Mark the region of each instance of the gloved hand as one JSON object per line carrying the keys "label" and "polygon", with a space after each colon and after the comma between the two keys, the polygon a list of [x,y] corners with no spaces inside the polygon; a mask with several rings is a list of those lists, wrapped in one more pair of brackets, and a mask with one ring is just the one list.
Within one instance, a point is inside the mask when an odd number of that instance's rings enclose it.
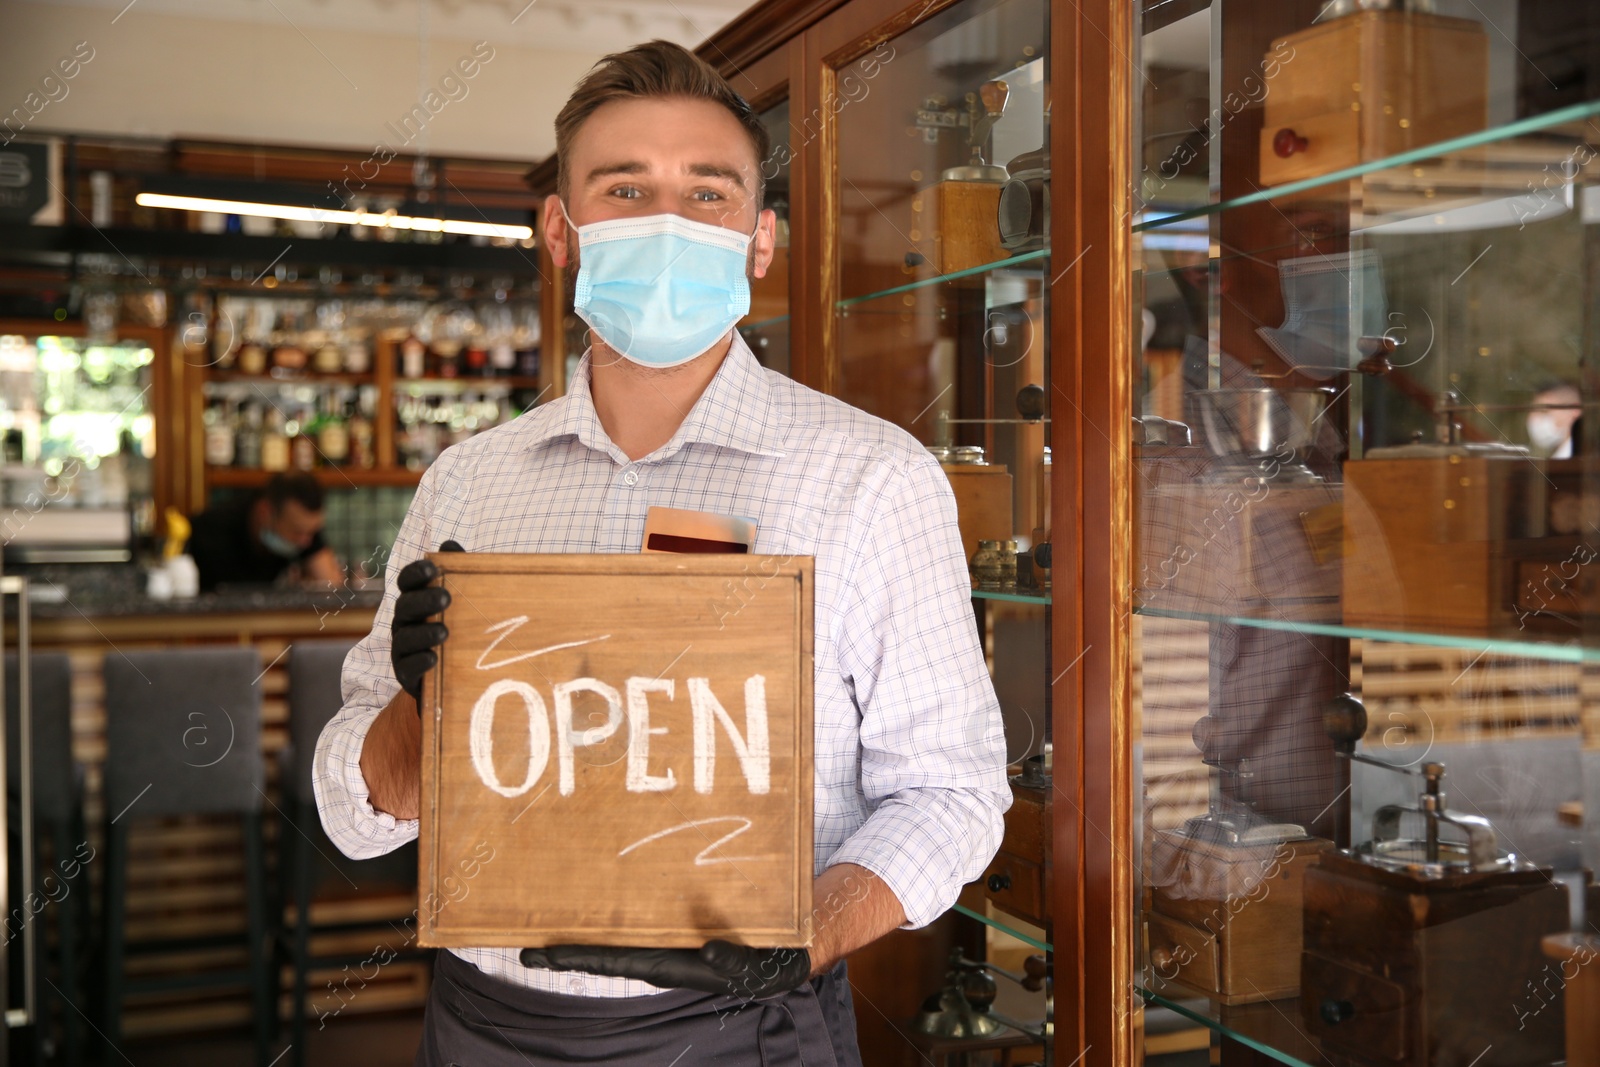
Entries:
{"label": "gloved hand", "polygon": [[699,950],[567,945],[523,949],[520,957],[522,965],[641,980],[663,988],[684,988],[748,999],[757,999],[794,990],[809,980],[812,964],[808,949],[768,949],[740,946],[725,940],[710,940]]}
{"label": "gloved hand", "polygon": [[[428,622],[429,617],[442,612],[452,601],[447,590],[429,585],[438,575],[438,568],[428,559],[417,559],[401,570],[396,581],[399,594],[395,602],[391,628],[391,661],[394,674],[401,687],[417,700],[420,714],[421,684],[426,672],[437,664],[439,655],[433,650],[447,639],[448,629],[441,623]],[[461,545],[452,539],[440,545],[440,552],[464,551]]]}

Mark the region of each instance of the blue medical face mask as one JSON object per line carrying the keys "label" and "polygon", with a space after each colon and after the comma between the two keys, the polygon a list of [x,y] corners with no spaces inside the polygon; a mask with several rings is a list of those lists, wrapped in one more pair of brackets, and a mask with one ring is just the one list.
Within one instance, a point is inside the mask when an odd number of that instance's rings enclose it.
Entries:
{"label": "blue medical face mask", "polygon": [[280,557],[292,559],[298,556],[301,551],[295,544],[265,525],[259,532],[259,537],[263,546],[270,552]]}
{"label": "blue medical face mask", "polygon": [[609,220],[577,227],[580,260],[574,299],[575,311],[609,347],[639,365],[664,369],[686,363],[710,349],[750,310],[750,290],[746,272],[748,251],[753,236],[669,214]]}

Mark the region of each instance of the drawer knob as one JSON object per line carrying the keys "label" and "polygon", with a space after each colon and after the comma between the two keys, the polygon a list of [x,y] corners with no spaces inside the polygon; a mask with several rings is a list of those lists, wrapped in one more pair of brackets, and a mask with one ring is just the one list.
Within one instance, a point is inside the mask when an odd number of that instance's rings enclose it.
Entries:
{"label": "drawer knob", "polygon": [[990,875],[987,881],[988,891],[997,893],[1011,888],[1012,882],[1010,875],[1006,873],[997,873]]}
{"label": "drawer knob", "polygon": [[1150,954],[1151,965],[1159,972],[1169,971],[1175,961],[1174,953],[1167,947],[1161,946],[1152,948]]}
{"label": "drawer knob", "polygon": [[1320,1014],[1323,1021],[1330,1025],[1337,1025],[1353,1017],[1355,1010],[1351,1002],[1344,1000],[1325,999],[1320,1006]]}
{"label": "drawer knob", "polygon": [[1278,130],[1273,139],[1273,149],[1276,155],[1281,158],[1288,158],[1298,152],[1305,152],[1309,147],[1309,140],[1299,135],[1291,128],[1285,127]]}

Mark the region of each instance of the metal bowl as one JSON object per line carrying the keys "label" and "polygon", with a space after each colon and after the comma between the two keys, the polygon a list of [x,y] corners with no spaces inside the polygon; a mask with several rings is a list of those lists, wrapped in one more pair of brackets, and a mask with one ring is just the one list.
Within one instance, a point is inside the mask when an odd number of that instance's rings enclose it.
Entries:
{"label": "metal bowl", "polygon": [[1335,392],[1330,388],[1272,389],[1240,389],[1201,390],[1195,393],[1210,451],[1220,457],[1277,458],[1285,462],[1295,453],[1308,449],[1315,437],[1315,423],[1325,410]]}
{"label": "metal bowl", "polygon": [[1359,12],[1371,10],[1388,10],[1432,13],[1436,11],[1436,0],[1328,0],[1314,21],[1321,22]]}

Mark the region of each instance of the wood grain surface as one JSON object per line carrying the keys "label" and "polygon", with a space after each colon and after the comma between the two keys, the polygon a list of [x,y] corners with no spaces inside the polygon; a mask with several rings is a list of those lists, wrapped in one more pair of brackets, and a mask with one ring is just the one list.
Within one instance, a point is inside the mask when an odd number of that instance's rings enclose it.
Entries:
{"label": "wood grain surface", "polygon": [[773,948],[806,944],[812,885],[812,560],[758,556],[450,554],[433,554],[453,601],[443,616],[451,634],[424,694],[419,926],[423,945],[524,947],[560,943],[695,947],[714,936]]}

